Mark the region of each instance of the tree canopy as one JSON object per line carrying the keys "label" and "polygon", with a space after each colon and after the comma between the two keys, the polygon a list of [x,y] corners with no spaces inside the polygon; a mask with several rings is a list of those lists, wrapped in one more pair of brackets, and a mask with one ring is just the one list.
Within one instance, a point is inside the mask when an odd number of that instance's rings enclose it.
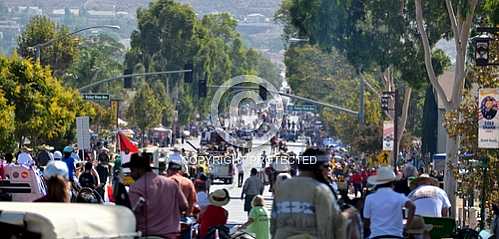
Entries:
{"label": "tree canopy", "polygon": [[[236,29],[237,21],[229,14],[225,13],[205,15],[199,20],[190,6],[181,4],[171,0],[161,0],[151,2],[148,8],[139,9],[137,13],[138,19],[138,29],[132,33],[130,51],[126,54],[125,67],[129,69],[136,69],[138,65],[142,66],[145,72],[183,69],[185,64],[192,63],[194,67],[194,81],[191,85],[182,83],[183,76],[179,74],[153,77],[147,77],[147,81],[154,80],[164,82],[166,95],[174,101],[177,91],[181,107],[188,107],[192,104],[193,110],[186,113],[191,115],[179,115],[182,121],[191,117],[194,112],[207,113],[210,96],[214,94],[213,89],[209,89],[206,99],[198,97],[197,87],[199,80],[207,76],[209,85],[218,85],[234,76],[246,74],[254,74],[280,85],[279,71],[272,63],[256,51],[245,47]],[[153,87],[156,85],[150,82]]]}
{"label": "tree canopy", "polygon": [[146,82],[142,82],[139,89],[131,102],[127,112],[128,119],[132,127],[136,127],[140,129],[143,135],[145,134],[146,130],[158,126],[161,122],[162,111],[162,107],[159,101],[154,95],[154,93],[150,86]]}
{"label": "tree canopy", "polygon": [[30,20],[25,29],[18,38],[18,46],[17,51],[20,56],[27,58],[36,59],[36,50],[29,48],[39,44],[44,43],[53,39],[57,39],[50,44],[40,48],[40,56],[41,64],[45,66],[50,65],[53,70],[53,74],[57,76],[62,76],[65,70],[69,68],[73,62],[78,56],[78,38],[72,36],[68,36],[69,31],[68,27],[57,25],[46,16],[35,16]]}
{"label": "tree canopy", "polygon": [[[11,57],[0,56],[0,97],[0,105],[5,106],[0,109],[1,114],[7,116],[5,123],[0,131],[7,132],[12,132],[17,142],[21,144],[27,138],[35,145],[42,142],[47,142],[58,138],[62,138],[72,130],[74,126],[76,117],[80,115],[87,115],[92,116],[94,112],[92,108],[88,103],[84,102],[77,91],[69,88],[64,88],[60,81],[53,77],[49,68],[19,57],[16,54]],[[8,119],[14,119],[13,122]]]}

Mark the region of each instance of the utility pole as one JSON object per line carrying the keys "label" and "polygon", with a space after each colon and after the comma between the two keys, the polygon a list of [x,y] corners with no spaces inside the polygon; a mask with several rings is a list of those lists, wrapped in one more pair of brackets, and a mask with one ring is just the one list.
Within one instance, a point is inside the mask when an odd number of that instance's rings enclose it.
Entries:
{"label": "utility pole", "polygon": [[393,169],[396,170],[398,158],[399,144],[398,145],[399,137],[398,131],[399,125],[399,118],[398,120],[399,114],[399,103],[400,105],[399,98],[399,90],[395,88],[394,95],[394,102],[395,100],[394,107],[394,135],[393,154]]}
{"label": "utility pole", "polygon": [[360,84],[360,90],[359,105],[360,103],[359,112],[359,121],[361,126],[364,126],[365,124],[365,99],[364,95],[365,91],[365,84],[364,80],[361,79]]}

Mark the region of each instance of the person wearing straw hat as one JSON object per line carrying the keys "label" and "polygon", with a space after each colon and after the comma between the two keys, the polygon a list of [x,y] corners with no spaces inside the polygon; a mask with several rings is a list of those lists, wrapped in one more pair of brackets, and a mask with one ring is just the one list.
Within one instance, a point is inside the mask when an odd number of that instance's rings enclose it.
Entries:
{"label": "person wearing straw hat", "polygon": [[447,217],[451,206],[450,201],[445,191],[438,187],[438,181],[426,174],[423,174],[412,182],[414,189],[408,196],[411,201],[416,205],[416,209],[415,214],[426,217]]}
{"label": "person wearing straw hat", "polygon": [[136,153],[131,155],[130,161],[122,165],[123,168],[130,168],[132,178],[136,181],[130,186],[129,195],[131,205],[137,220],[137,229],[142,232],[144,236],[158,236],[170,239],[177,238],[180,232],[180,225],[181,213],[187,210],[188,206],[187,201],[177,183],[172,179],[158,175],[153,172],[148,158]]}
{"label": "person wearing straw hat", "polygon": [[432,229],[434,225],[425,224],[423,217],[419,216],[414,216],[412,223],[407,225],[406,232],[408,235],[408,239],[431,239],[431,237],[429,233]]}
{"label": "person wearing straw hat", "polygon": [[26,146],[23,146],[20,150],[20,152],[17,157],[17,163],[20,165],[31,166],[35,164],[35,162],[32,157],[31,155],[32,149]]}
{"label": "person wearing straw hat", "polygon": [[227,210],[222,207],[226,205],[230,202],[230,195],[227,189],[218,189],[211,193],[208,198],[209,204],[201,213],[198,220],[199,226],[199,234],[200,238],[205,238],[211,228],[222,226],[226,224],[228,219],[229,214]]}
{"label": "person wearing straw hat", "polygon": [[405,206],[408,210],[407,226],[411,224],[415,213],[415,205],[404,195],[393,190],[394,183],[397,178],[391,167],[379,167],[375,175],[368,177],[367,182],[371,185],[375,185],[375,189],[376,191],[367,196],[365,201],[363,215],[365,219],[365,224],[370,227],[370,239],[393,238],[403,238],[403,217],[402,210]]}
{"label": "person wearing straw hat", "polygon": [[44,144],[40,146],[40,150],[37,155],[36,158],[36,162],[37,166],[44,167],[45,167],[50,160],[53,160],[53,154],[50,152],[55,149],[54,148],[50,146]]}

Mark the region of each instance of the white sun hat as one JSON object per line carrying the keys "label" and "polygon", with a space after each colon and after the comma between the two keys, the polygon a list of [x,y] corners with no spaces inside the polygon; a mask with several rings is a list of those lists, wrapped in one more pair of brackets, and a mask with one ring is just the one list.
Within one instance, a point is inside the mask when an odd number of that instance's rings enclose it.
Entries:
{"label": "white sun hat", "polygon": [[367,182],[368,180],[368,184],[374,185],[378,185],[388,183],[396,180],[397,178],[394,172],[392,167],[379,167],[377,170],[376,175],[375,175],[368,177]]}

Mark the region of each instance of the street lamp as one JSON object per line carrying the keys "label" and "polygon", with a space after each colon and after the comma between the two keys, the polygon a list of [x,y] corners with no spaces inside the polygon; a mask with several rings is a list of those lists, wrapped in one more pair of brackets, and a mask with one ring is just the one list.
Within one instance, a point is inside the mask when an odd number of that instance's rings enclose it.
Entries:
{"label": "street lamp", "polygon": [[[499,27],[478,27],[476,31],[482,33],[482,35],[477,36],[472,39],[475,45],[475,54],[474,58],[477,66],[498,66],[497,58],[490,59],[490,42],[493,40],[497,40],[497,35],[499,32]],[[494,39],[489,35],[494,34]]]}
{"label": "street lamp", "polygon": [[75,31],[56,38],[54,38],[45,42],[37,44],[31,47],[28,47],[28,49],[34,49],[35,51],[36,56],[37,60],[40,60],[41,48],[51,44],[54,42],[66,37],[85,31],[92,29],[103,28],[118,30],[120,29],[120,27],[115,25],[96,25],[98,26],[93,26],[80,29]]}
{"label": "street lamp", "polygon": [[485,66],[489,65],[489,43],[491,39],[491,37],[486,34],[481,34],[483,35],[478,36],[474,39],[475,47],[475,61],[477,66]]}

